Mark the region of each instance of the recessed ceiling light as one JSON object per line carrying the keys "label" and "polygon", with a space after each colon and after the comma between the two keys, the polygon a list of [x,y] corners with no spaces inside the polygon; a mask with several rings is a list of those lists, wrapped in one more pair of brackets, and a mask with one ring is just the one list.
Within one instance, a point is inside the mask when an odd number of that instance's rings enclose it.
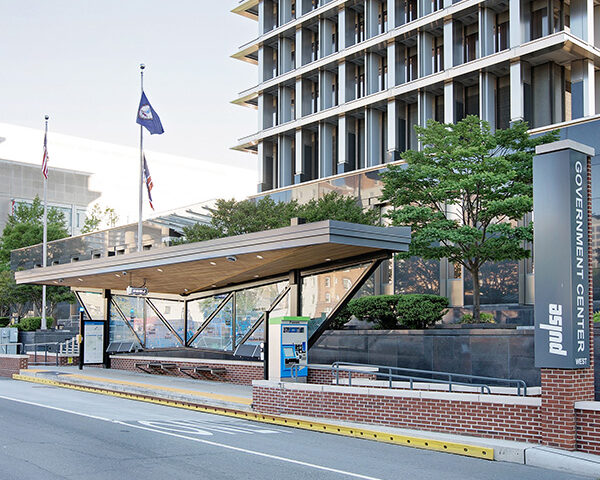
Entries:
{"label": "recessed ceiling light", "polygon": [[186,288],[184,288],[184,292],[187,292],[190,291]]}
{"label": "recessed ceiling light", "polygon": [[215,286],[216,288],[216,284],[214,284],[210,286],[214,288]]}
{"label": "recessed ceiling light", "polygon": [[216,263],[216,262],[211,261],[210,264],[214,266],[218,265]]}
{"label": "recessed ceiling light", "polygon": [[162,273],[164,271],[160,268],[157,268],[157,271]]}
{"label": "recessed ceiling light", "polygon": [[327,262],[331,261],[331,258],[326,258],[325,261]]}
{"label": "recessed ceiling light", "polygon": [[255,256],[259,259],[263,259],[264,257],[261,255],[257,255]]}
{"label": "recessed ceiling light", "polygon": [[78,278],[79,283],[80,282],[83,282],[83,279],[82,278]]}
{"label": "recessed ceiling light", "polygon": [[254,275],[254,278],[259,278],[259,275]]}
{"label": "recessed ceiling light", "polygon": [[119,274],[115,274],[116,277],[120,278],[120,275]]}

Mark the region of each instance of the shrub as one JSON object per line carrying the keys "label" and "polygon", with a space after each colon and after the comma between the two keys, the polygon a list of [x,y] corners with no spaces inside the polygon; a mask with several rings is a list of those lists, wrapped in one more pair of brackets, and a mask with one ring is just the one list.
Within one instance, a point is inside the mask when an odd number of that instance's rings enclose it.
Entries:
{"label": "shrub", "polygon": [[346,326],[344,325],[350,321],[352,314],[349,309],[347,305],[343,307],[331,321],[329,328],[333,330],[339,330]]}
{"label": "shrub", "polygon": [[424,329],[435,324],[436,322],[440,321],[447,312],[447,308],[449,303],[447,298],[436,295],[420,294],[408,294],[398,296],[397,313],[400,323],[403,327],[411,329]]}
{"label": "shrub", "polygon": [[600,323],[600,311],[598,311],[593,313],[593,322],[596,323]]}
{"label": "shrub", "polygon": [[8,317],[0,317],[0,328],[5,327],[10,323],[10,318]]}
{"label": "shrub", "polygon": [[[17,328],[21,331],[34,331],[41,328],[41,317],[28,317],[21,319],[17,325]],[[53,317],[47,317],[47,328],[51,327],[54,321]]]}
{"label": "shrub", "polygon": [[[480,315],[480,322],[478,323],[496,323],[495,320],[494,315],[491,313],[485,312],[481,312]],[[469,324],[474,323],[473,320],[473,315],[471,314],[464,314],[461,319],[460,323],[465,324]]]}
{"label": "shrub", "polygon": [[351,300],[348,305],[348,311],[360,320],[374,323],[376,329],[393,329],[397,327],[398,321],[397,311],[398,295],[381,295],[379,296],[367,296]]}

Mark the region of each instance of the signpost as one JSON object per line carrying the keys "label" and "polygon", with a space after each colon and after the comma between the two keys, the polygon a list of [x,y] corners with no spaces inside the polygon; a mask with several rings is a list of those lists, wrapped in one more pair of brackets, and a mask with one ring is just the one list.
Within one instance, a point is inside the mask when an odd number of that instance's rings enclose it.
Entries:
{"label": "signpost", "polygon": [[569,369],[586,368],[590,366],[589,335],[588,220],[588,156],[594,156],[594,149],[570,140],[565,140],[545,145],[538,146],[533,166],[534,190],[534,249],[535,289],[535,367]]}

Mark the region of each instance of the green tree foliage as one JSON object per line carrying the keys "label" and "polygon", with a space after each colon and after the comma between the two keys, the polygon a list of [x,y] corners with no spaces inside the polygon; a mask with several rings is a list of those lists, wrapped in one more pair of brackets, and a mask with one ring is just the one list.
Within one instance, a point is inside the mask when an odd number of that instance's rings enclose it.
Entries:
{"label": "green tree foliage", "polygon": [[[30,205],[24,203],[16,205],[14,214],[9,216],[6,225],[0,238],[0,261],[6,265],[10,262],[10,254],[11,250],[22,248],[37,244],[43,242],[43,213],[44,209],[39,197],[36,197]],[[65,226],[64,214],[55,208],[48,208],[47,237],[48,241],[51,241],[67,237],[69,234]]]}
{"label": "green tree foliage", "polygon": [[300,206],[297,201],[285,202],[277,202],[267,196],[258,201],[246,200],[238,202],[234,200],[217,200],[215,207],[211,209],[211,225],[198,224],[184,228],[184,239],[181,243],[189,243],[267,230],[289,226],[291,217],[303,217],[309,222],[313,222],[330,219],[365,224],[376,224],[378,219],[377,212],[372,210],[364,212],[355,198],[342,196],[334,191],[317,200],[312,200]]}
{"label": "green tree foliage", "polygon": [[532,241],[533,225],[520,226],[518,222],[533,208],[532,163],[536,145],[558,140],[558,133],[552,132],[533,138],[528,135],[526,122],[518,122],[508,129],[492,132],[488,123],[474,116],[469,116],[456,124],[443,124],[430,120],[426,127],[415,127],[423,149],[419,151],[407,151],[402,156],[406,165],[392,166],[382,175],[384,186],[382,199],[390,203],[394,210],[389,215],[394,225],[410,226],[412,230],[411,249],[401,257],[419,256],[426,259],[446,258],[451,262],[461,265],[472,274],[474,286],[473,291],[474,321],[478,322],[480,315],[480,267],[487,261],[517,260],[527,258],[530,253],[523,243]]}
{"label": "green tree foliage", "polygon": [[[10,311],[16,311],[20,317],[24,312],[25,306],[31,301],[41,312],[42,302],[42,287],[37,285],[15,285],[14,274],[10,269],[10,251],[42,243],[43,239],[43,205],[37,196],[31,204],[18,204],[15,209],[14,214],[8,217],[7,223],[0,238],[0,313],[6,314]],[[49,208],[47,214],[48,218],[47,227],[47,241],[57,240],[68,236],[63,213],[54,208]],[[63,301],[74,302],[75,298],[68,288],[49,286],[47,290],[47,300],[49,311],[53,312],[57,304]]]}
{"label": "green tree foliage", "polygon": [[119,217],[114,208],[108,207],[102,207],[97,202],[86,215],[86,218],[83,226],[81,230],[82,233],[88,233],[116,226],[119,219]]}

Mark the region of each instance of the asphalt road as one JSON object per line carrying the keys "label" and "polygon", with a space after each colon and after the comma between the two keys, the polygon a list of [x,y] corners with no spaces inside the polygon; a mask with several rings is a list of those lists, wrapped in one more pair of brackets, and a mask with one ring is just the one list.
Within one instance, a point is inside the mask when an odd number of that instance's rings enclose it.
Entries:
{"label": "asphalt road", "polygon": [[558,480],[587,478],[533,467],[477,459],[386,444],[371,441],[293,429],[69,390],[1,379],[0,384],[0,480],[83,480],[106,479],[178,480],[195,479],[220,480],[260,479],[303,480],[307,479],[436,480],[507,480]]}

